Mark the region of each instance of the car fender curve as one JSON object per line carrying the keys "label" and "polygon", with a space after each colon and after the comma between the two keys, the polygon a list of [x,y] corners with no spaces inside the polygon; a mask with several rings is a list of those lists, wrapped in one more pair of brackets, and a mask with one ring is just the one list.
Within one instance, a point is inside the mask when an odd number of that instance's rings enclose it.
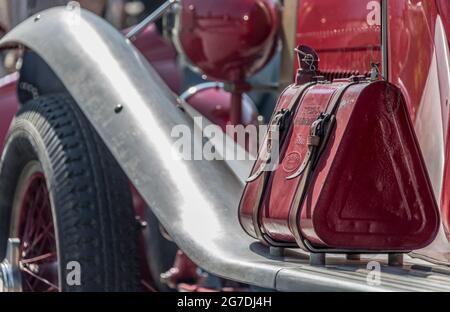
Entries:
{"label": "car fender curve", "polygon": [[[263,256],[249,251],[249,246],[254,242],[241,230],[237,217],[237,207],[243,185],[224,161],[178,161],[173,158],[172,148],[176,138],[171,137],[172,128],[183,124],[193,131],[193,120],[176,106],[177,99],[151,66],[130,42],[119,32],[102,19],[87,11],[72,11],[61,6],[47,10],[29,18],[1,39],[0,45],[20,44],[34,51],[48,64],[71,94],[132,182],[174,240],[198,265],[215,274],[273,289],[278,265],[274,266]],[[257,261],[262,265],[253,265]]]}

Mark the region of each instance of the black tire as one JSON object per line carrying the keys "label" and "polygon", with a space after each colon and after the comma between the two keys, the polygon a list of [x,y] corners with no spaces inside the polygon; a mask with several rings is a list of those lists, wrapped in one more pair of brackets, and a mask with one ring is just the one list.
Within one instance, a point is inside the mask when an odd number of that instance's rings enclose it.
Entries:
{"label": "black tire", "polygon": [[[38,98],[23,105],[12,124],[6,141],[0,166],[0,260],[4,257],[11,219],[11,208],[22,170],[31,162],[39,162],[47,182],[55,227],[59,265],[59,284],[61,291],[136,291],[140,289],[139,275],[138,228],[135,217],[128,180],[104,144],[81,112],[72,98],[65,93]],[[78,261],[81,266],[81,286],[70,286],[66,284],[67,262]]]}

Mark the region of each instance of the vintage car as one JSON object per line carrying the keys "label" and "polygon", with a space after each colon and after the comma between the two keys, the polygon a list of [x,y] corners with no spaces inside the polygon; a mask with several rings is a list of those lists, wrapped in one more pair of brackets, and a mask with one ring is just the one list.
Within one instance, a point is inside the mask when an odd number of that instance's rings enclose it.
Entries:
{"label": "vintage car", "polygon": [[[3,147],[0,168],[0,260],[0,288],[6,291],[102,291],[177,290],[189,291],[234,290],[325,291],[450,291],[450,169],[448,137],[450,85],[450,5],[447,0],[419,1],[397,0],[226,0],[168,0],[134,28],[120,32],[103,19],[73,3],[36,13],[8,32],[0,41],[1,48],[20,52],[16,73],[0,78],[0,139]],[[260,199],[279,186],[277,196],[285,191],[274,177],[257,195],[246,197],[254,180],[271,175],[260,172],[257,164],[272,145],[274,133],[295,133],[295,125],[312,126],[307,118],[269,128],[256,159],[189,159],[174,156],[174,129],[184,128],[202,143],[202,130],[213,124],[227,133],[229,126],[258,125],[288,120],[307,106],[323,103],[326,94],[331,94],[331,109],[321,111],[320,118],[337,121],[318,128],[321,133],[341,129],[326,139],[315,134],[308,137],[309,154],[286,153],[287,171],[302,173],[303,163],[324,180],[310,182],[314,204],[309,214],[324,206],[324,218],[307,218],[298,223],[284,220],[269,209],[259,216]],[[314,153],[314,141],[319,147],[336,146],[336,151],[318,155],[325,164],[318,169],[302,160]],[[222,146],[209,138],[216,150],[242,150],[248,157],[252,152],[233,137]],[[336,110],[358,104],[358,114],[339,115]],[[277,110],[294,94],[295,111]],[[364,96],[342,97],[350,88],[354,94],[368,87]],[[248,216],[242,210],[246,203],[259,207]],[[164,31],[159,31],[154,23],[164,17]],[[263,111],[275,110],[273,117],[262,118]],[[275,92],[280,98],[278,104],[267,95]],[[194,85],[192,76],[206,81]],[[323,234],[323,226],[336,232]],[[344,119],[352,126],[342,127]]]}

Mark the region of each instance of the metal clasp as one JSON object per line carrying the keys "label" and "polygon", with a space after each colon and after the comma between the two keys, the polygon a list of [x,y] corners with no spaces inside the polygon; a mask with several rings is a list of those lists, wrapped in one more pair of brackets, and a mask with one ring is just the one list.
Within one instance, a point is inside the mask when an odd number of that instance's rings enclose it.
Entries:
{"label": "metal clasp", "polygon": [[276,133],[278,134],[277,138],[279,138],[280,134],[284,128],[285,124],[284,124],[286,120],[289,115],[290,114],[288,110],[284,109],[282,109],[275,115],[270,125],[268,130],[267,141],[267,151],[270,153],[272,149],[272,143],[274,138],[274,134]]}
{"label": "metal clasp", "polygon": [[266,136],[265,141],[261,148],[260,154],[258,158],[261,162],[260,166],[253,175],[249,177],[246,181],[249,182],[255,181],[264,171],[268,171],[267,166],[273,159],[273,151],[274,143],[275,139],[279,140],[280,135],[284,129],[286,120],[290,113],[288,109],[283,109],[276,113],[271,122]]}
{"label": "metal clasp", "polygon": [[323,131],[324,125],[329,119],[329,114],[321,113],[317,120],[312,123],[309,136],[308,135],[307,141],[308,151],[306,155],[304,160],[299,168],[295,173],[291,175],[286,178],[288,180],[294,179],[302,175],[305,171],[308,165],[312,160],[316,148],[320,146],[322,142]]}

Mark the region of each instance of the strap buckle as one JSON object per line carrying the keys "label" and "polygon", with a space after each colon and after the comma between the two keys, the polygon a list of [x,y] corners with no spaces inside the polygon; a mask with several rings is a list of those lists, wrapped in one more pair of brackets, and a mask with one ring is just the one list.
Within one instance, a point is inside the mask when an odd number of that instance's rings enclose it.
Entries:
{"label": "strap buckle", "polygon": [[281,134],[285,131],[286,127],[286,122],[288,118],[290,115],[290,111],[286,109],[282,109],[275,115],[268,129],[267,142],[266,147],[267,145],[267,151],[270,155],[272,150],[274,138],[278,139],[279,140]]}
{"label": "strap buckle", "polygon": [[253,175],[249,177],[246,181],[249,182],[255,181],[264,171],[268,171],[267,166],[273,158],[273,154],[274,142],[277,141],[279,142],[280,135],[286,130],[286,124],[287,120],[290,115],[290,111],[286,109],[283,109],[275,114],[269,126],[268,132],[264,142],[261,148],[261,152],[258,158],[261,162],[260,166]]}
{"label": "strap buckle", "polygon": [[310,133],[307,139],[308,152],[305,156],[304,160],[299,168],[295,173],[291,175],[286,178],[288,180],[294,179],[302,175],[305,171],[307,167],[316,155],[316,150],[322,145],[326,126],[331,119],[331,115],[326,113],[321,113],[317,119],[317,120],[313,122],[311,126]]}

